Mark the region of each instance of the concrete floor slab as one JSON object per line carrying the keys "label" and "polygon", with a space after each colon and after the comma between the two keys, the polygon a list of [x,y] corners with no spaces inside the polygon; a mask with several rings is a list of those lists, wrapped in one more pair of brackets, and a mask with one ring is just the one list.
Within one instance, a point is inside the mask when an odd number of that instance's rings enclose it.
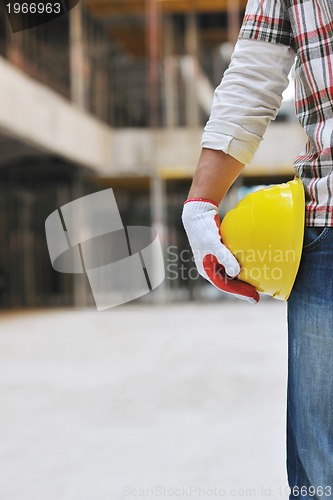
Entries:
{"label": "concrete floor slab", "polygon": [[4,314],[0,315],[0,498],[7,500],[119,500],[130,498],[286,498],[285,449],[285,407],[287,344],[285,303],[266,299],[255,306],[239,301],[225,301],[221,304],[129,305],[98,313],[94,310],[65,310]]}

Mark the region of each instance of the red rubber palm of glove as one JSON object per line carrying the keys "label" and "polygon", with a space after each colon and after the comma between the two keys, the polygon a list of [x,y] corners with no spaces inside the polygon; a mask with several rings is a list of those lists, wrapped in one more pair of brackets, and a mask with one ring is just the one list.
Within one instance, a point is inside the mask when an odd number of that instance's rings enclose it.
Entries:
{"label": "red rubber palm of glove", "polygon": [[215,256],[211,254],[207,254],[203,259],[203,266],[205,271],[210,279],[216,287],[223,291],[236,295],[240,298],[243,297],[247,297],[254,300],[255,302],[259,302],[259,295],[255,288],[250,284],[236,278],[229,277],[226,273],[224,267],[220,264]]}

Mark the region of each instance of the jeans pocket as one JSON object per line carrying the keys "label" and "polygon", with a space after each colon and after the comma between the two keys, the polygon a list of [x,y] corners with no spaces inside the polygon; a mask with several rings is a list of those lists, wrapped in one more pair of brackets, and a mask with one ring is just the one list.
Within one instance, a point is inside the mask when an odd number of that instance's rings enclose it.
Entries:
{"label": "jeans pocket", "polygon": [[329,233],[329,227],[305,227],[304,236],[303,247],[303,251],[308,251],[314,248],[315,248],[322,243],[321,242],[325,240]]}

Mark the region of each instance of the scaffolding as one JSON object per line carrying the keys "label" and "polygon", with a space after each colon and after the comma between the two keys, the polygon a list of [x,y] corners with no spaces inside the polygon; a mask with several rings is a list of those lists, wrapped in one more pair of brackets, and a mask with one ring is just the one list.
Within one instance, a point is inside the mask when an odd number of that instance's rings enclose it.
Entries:
{"label": "scaffolding", "polygon": [[[202,3],[198,2],[201,12],[189,10],[187,2],[156,2],[160,13],[158,22],[160,34],[159,47],[151,46],[149,35],[151,31],[150,19],[146,11],[151,2],[116,2],[111,0],[105,4],[94,2],[80,3],[69,13],[50,22],[21,32],[11,33],[3,5],[0,9],[0,24],[3,28],[0,39],[0,54],[33,78],[53,89],[82,109],[92,114],[112,127],[149,127],[150,118],[149,55],[152,49],[159,52],[159,59],[155,69],[155,78],[159,81],[154,99],[156,110],[156,125],[160,127],[185,126],[202,126],[206,121],[213,89],[221,77],[221,67],[226,67],[229,61],[222,61],[220,47],[234,37],[244,10],[232,0],[229,7],[229,15],[220,1],[220,11],[217,10],[217,2],[208,3],[203,11]],[[111,15],[106,13],[105,6],[109,5]]]}

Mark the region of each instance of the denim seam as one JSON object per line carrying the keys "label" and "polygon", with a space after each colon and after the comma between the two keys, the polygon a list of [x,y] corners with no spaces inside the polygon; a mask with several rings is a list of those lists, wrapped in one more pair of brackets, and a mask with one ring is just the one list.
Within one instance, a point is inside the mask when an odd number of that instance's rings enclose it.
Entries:
{"label": "denim seam", "polygon": [[303,247],[303,252],[305,252],[309,250],[311,250],[321,244],[324,239],[328,236],[329,231],[329,227],[324,227],[323,231],[320,234],[317,238],[308,244]]}

